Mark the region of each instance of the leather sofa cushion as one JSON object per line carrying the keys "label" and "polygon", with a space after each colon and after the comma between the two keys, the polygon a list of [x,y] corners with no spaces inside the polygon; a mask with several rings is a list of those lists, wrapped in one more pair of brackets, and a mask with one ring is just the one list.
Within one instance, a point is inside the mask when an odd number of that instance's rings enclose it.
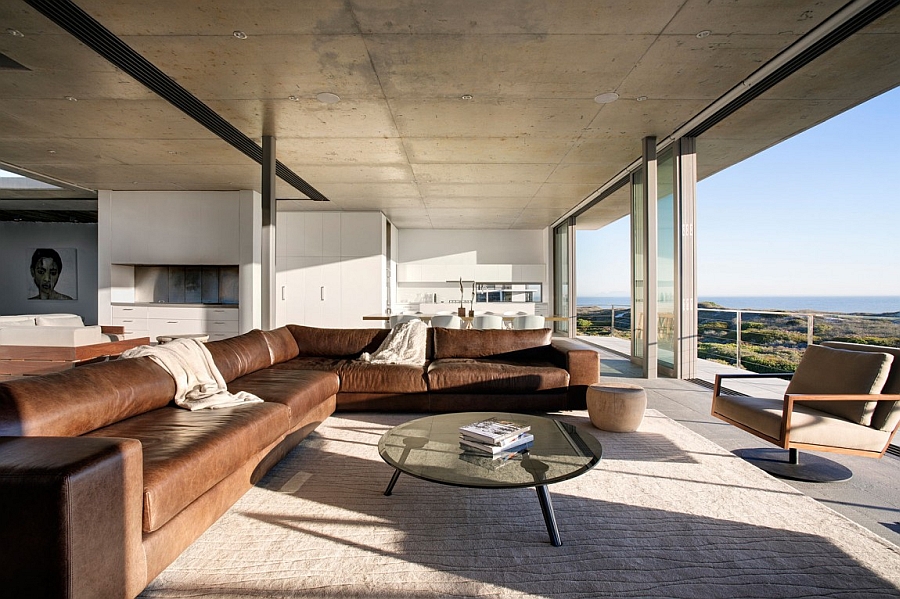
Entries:
{"label": "leather sofa cushion", "polygon": [[340,367],[346,360],[342,358],[326,357],[298,357],[284,362],[275,364],[270,368],[278,370],[310,370],[325,371],[337,373]]}
{"label": "leather sofa cushion", "polygon": [[441,327],[433,329],[434,341],[434,359],[455,358],[481,358],[536,348],[550,345],[552,334],[551,329],[517,330],[507,330],[447,329]]}
{"label": "leather sofa cushion", "polygon": [[390,331],[385,329],[329,329],[287,324],[287,326],[297,343],[299,357],[357,357],[363,352],[374,353]]}
{"label": "leather sofa cushion", "polygon": [[241,335],[217,341],[210,342],[205,345],[212,356],[226,383],[252,372],[268,367],[272,364],[268,342],[262,331],[255,329]]}
{"label": "leather sofa cushion", "polygon": [[291,412],[291,428],[295,427],[303,421],[307,415],[322,403],[338,393],[340,384],[338,376],[332,372],[305,370],[293,370],[268,368],[241,377],[231,382],[228,386],[230,392],[246,391],[264,399],[265,401],[278,403],[287,406]]}
{"label": "leather sofa cushion", "polygon": [[287,327],[282,327],[269,331],[261,331],[266,339],[270,352],[270,360],[273,365],[296,357],[299,353],[299,349],[293,336],[290,332]]}
{"label": "leather sofa cushion", "polygon": [[0,383],[0,436],[78,436],[133,416],[169,405],[175,393],[175,385],[171,376],[147,357],[142,357],[87,365],[46,376],[21,378]]}
{"label": "leather sofa cushion", "polygon": [[290,410],[280,403],[266,402],[212,410],[189,411],[181,408],[167,407],[133,417],[93,432],[88,436],[132,438],[141,441],[143,456],[143,531],[147,533],[157,530],[196,499],[264,449],[281,439],[289,427]]}
{"label": "leather sofa cushion", "polygon": [[425,378],[425,367],[414,365],[386,364],[374,364],[358,361],[347,360],[340,365],[338,372],[341,382],[341,392],[413,393],[424,393],[428,390]]}
{"label": "leather sofa cushion", "polygon": [[480,359],[460,358],[449,358],[433,361],[428,368],[427,375],[428,388],[431,392],[444,393],[527,393],[551,390],[566,389],[570,377],[566,370],[547,364],[521,364]]}

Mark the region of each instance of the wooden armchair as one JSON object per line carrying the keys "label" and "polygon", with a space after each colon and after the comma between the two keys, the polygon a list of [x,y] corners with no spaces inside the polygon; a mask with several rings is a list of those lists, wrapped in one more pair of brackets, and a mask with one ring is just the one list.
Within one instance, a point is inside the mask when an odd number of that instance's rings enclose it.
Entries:
{"label": "wooden armchair", "polygon": [[[824,451],[881,458],[900,426],[900,349],[837,342],[808,346],[795,373],[717,375],[713,392],[712,415],[788,451],[787,456],[779,455],[777,450],[740,450],[735,453],[774,475],[799,480],[827,482],[849,479],[852,473],[842,465],[820,457],[806,456],[801,465],[798,449]],[[723,393],[723,380],[734,378],[754,378],[781,377],[791,381],[782,399],[747,397]]]}

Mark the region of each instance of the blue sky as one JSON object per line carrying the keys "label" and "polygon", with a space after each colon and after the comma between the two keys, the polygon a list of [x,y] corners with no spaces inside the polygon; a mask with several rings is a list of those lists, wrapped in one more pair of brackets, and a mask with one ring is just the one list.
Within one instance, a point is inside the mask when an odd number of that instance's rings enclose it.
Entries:
{"label": "blue sky", "polygon": [[[900,184],[897,177],[897,141],[900,137],[900,88],[894,89],[698,183],[697,250],[699,296],[900,295]],[[597,256],[591,260],[578,260],[578,296],[627,295],[629,276],[627,218],[597,233],[578,236],[579,256]]]}

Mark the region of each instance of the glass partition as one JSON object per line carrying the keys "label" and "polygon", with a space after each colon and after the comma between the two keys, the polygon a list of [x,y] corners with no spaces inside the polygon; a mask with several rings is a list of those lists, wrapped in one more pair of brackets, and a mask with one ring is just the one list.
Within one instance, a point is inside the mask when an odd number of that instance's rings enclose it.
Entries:
{"label": "glass partition", "polygon": [[[554,311],[556,315],[568,316],[570,309],[569,266],[569,225],[567,221],[554,229]],[[568,321],[554,322],[554,331],[568,335],[569,329]]]}
{"label": "glass partition", "polygon": [[674,188],[674,153],[671,148],[659,154],[657,169],[657,208],[658,222],[657,245],[657,302],[658,324],[658,363],[661,368],[674,369],[676,332],[675,321],[676,290],[675,285],[675,258],[676,254]]}
{"label": "glass partition", "polygon": [[642,169],[639,169],[632,174],[632,271],[632,345],[632,357],[641,359],[645,356],[643,351],[645,334],[644,327],[645,304],[644,297],[644,281],[645,277],[644,268],[644,222]]}

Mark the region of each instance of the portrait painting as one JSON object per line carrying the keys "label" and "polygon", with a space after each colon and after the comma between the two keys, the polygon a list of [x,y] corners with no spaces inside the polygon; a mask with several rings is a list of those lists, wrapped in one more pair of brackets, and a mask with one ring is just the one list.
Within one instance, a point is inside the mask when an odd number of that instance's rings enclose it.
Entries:
{"label": "portrait painting", "polygon": [[28,275],[28,290],[27,299],[32,300],[72,300],[77,299],[77,269],[76,248],[32,248],[29,253],[30,261]]}

